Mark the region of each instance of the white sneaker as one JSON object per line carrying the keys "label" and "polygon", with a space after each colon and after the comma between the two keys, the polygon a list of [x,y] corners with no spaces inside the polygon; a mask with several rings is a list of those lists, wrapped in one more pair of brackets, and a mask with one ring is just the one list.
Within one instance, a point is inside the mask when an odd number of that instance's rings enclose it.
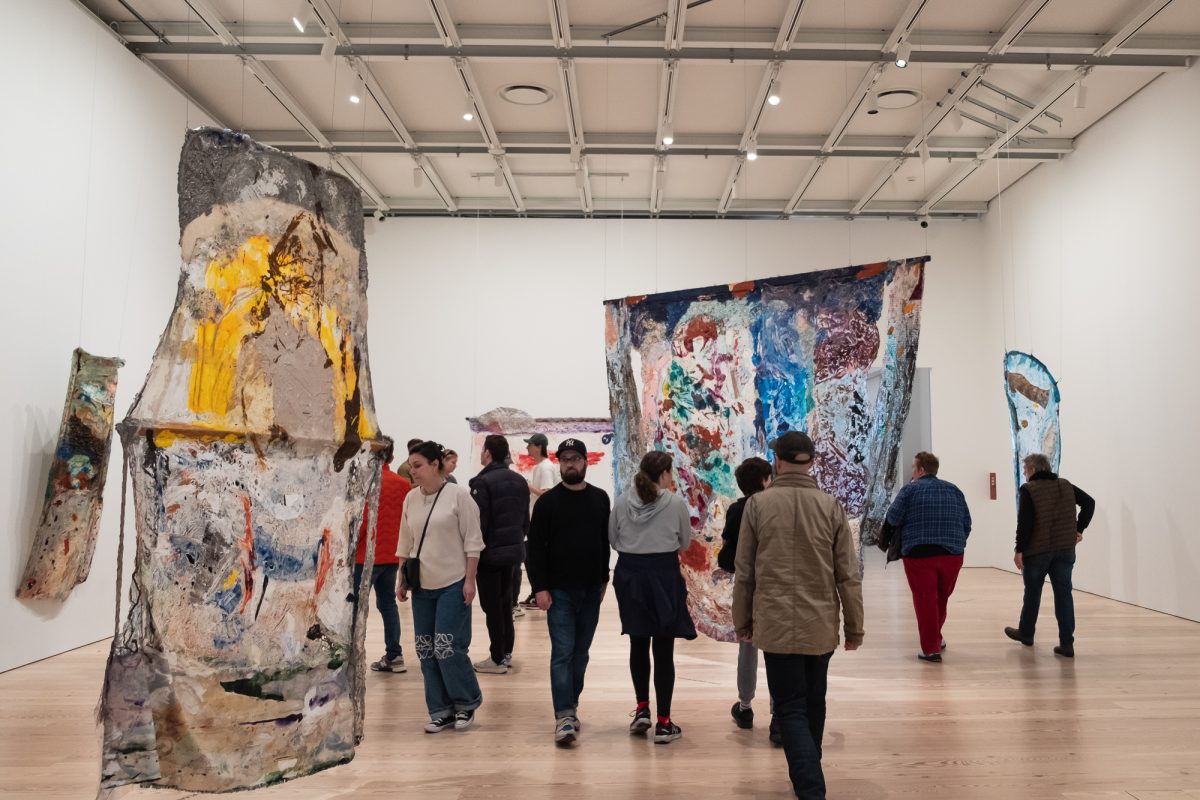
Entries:
{"label": "white sneaker", "polygon": [[473,664],[473,668],[477,673],[494,674],[506,674],[509,668],[503,663],[496,663],[490,657]]}
{"label": "white sneaker", "polygon": [[460,711],[456,712],[454,720],[454,726],[455,730],[460,731],[466,730],[472,726],[474,721],[474,710],[469,711]]}
{"label": "white sneaker", "polygon": [[438,733],[454,725],[455,723],[455,717],[447,715],[442,717],[431,719],[424,727],[425,733]]}
{"label": "white sneaker", "polygon": [[512,612],[513,618],[516,618],[525,616],[525,612],[523,608],[519,605],[513,607]]}
{"label": "white sneaker", "polygon": [[569,717],[557,720],[555,732],[555,742],[558,744],[569,744],[575,741],[577,732],[574,719]]}

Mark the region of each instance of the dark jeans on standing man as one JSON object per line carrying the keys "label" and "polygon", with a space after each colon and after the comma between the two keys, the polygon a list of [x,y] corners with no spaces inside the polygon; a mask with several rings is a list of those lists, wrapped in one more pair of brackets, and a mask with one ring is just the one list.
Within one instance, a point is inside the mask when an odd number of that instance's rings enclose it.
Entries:
{"label": "dark jeans on standing man", "polygon": [[1019,626],[1021,634],[1031,640],[1034,636],[1045,578],[1049,576],[1053,591],[1055,615],[1058,625],[1060,646],[1073,647],[1075,623],[1072,589],[1072,574],[1075,561],[1075,549],[1066,550],[1036,554],[1023,557],[1024,597]]}
{"label": "dark jeans on standing man", "polygon": [[515,633],[512,614],[512,565],[493,566],[480,563],[477,570],[477,592],[481,607],[484,612],[489,636],[489,648],[491,657],[494,663],[499,664],[514,651]]}
{"label": "dark jeans on standing man", "polygon": [[[376,607],[383,619],[385,649],[387,659],[402,658],[402,650],[400,641],[401,625],[396,596],[396,587],[398,564],[377,564],[373,566],[369,590],[374,589]],[[364,565],[356,564],[354,572],[354,613],[357,620],[358,591],[361,582]]]}
{"label": "dark jeans on standing man", "polygon": [[774,705],[774,717],[781,734],[790,777],[797,797],[803,800],[826,800],[825,783],[821,766],[822,743],[826,712],[827,675],[832,652],[820,655],[784,654],[764,652],[768,686]]}
{"label": "dark jeans on standing man", "polygon": [[592,589],[576,590],[550,590],[552,603],[547,613],[547,622],[551,645],[550,669],[551,689],[555,718],[576,717],[591,645],[598,622],[604,585]]}
{"label": "dark jeans on standing man", "polygon": [[519,605],[520,597],[520,593],[522,585],[522,565],[519,562],[512,567],[513,577],[512,602],[512,607],[515,608]]}

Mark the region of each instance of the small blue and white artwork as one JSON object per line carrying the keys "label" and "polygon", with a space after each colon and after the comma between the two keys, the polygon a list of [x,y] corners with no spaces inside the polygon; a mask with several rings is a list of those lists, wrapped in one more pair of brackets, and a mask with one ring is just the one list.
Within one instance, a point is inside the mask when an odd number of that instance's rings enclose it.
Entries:
{"label": "small blue and white artwork", "polygon": [[1010,415],[1013,447],[1015,487],[1023,484],[1022,461],[1026,456],[1040,453],[1048,457],[1055,472],[1059,470],[1061,458],[1061,433],[1059,417],[1060,393],[1057,382],[1045,364],[1032,355],[1018,351],[1010,351],[1005,354],[1004,363],[1005,388]]}

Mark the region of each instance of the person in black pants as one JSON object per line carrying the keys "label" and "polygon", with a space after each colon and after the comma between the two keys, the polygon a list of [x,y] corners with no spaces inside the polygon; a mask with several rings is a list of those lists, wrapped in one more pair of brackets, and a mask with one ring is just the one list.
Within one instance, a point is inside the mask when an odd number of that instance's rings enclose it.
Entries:
{"label": "person in black pants", "polygon": [[490,642],[490,657],[472,665],[478,673],[506,674],[511,664],[515,635],[512,615],[513,567],[524,559],[525,540],[529,526],[529,490],[526,480],[508,467],[509,445],[504,436],[493,434],[485,438],[481,455],[482,471],[470,481],[471,493],[480,509],[480,521],[485,547],[481,554],[477,577],[478,595],[486,619]]}
{"label": "person in black pants", "polygon": [[630,637],[630,670],[637,702],[629,732],[643,734],[652,726],[649,704],[652,650],[657,714],[654,736],[655,743],[668,743],[681,737],[681,728],[671,720],[670,712],[675,676],[673,652],[675,638],[695,639],[697,634],[687,608],[687,590],[680,570],[678,554],[690,545],[692,533],[689,508],[675,488],[670,454],[652,450],[641,459],[633,488],[618,497],[609,519],[609,541],[619,555],[613,578],[623,632]]}

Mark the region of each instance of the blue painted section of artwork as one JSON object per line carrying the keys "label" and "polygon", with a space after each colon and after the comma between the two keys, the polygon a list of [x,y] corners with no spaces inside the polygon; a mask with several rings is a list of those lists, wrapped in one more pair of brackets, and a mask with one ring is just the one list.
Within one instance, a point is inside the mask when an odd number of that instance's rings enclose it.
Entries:
{"label": "blue painted section of artwork", "polygon": [[1061,462],[1061,429],[1059,417],[1060,391],[1057,382],[1046,365],[1034,356],[1018,351],[1008,351],[1004,358],[1004,384],[1010,416],[1014,461],[1014,486],[1018,488],[1025,482],[1021,462],[1028,455],[1041,453],[1049,457],[1054,472],[1058,472]]}

